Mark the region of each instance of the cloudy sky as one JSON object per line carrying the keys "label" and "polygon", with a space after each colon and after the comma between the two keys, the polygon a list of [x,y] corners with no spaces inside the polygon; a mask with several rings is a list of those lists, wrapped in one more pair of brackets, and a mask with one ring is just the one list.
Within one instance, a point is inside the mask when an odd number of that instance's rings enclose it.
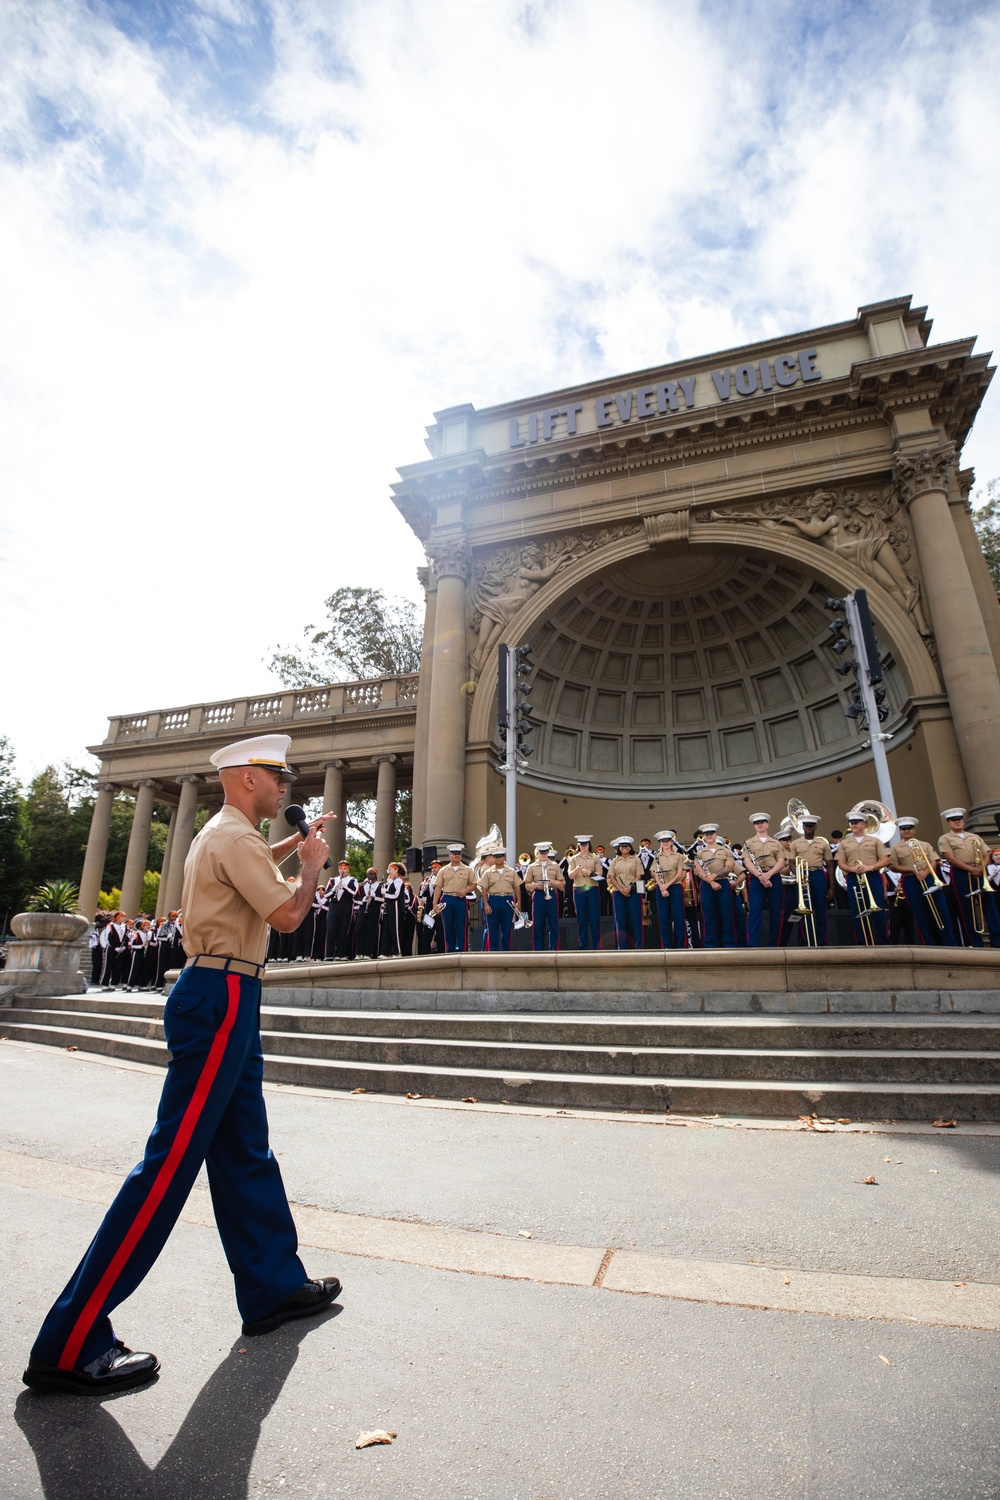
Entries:
{"label": "cloudy sky", "polygon": [[[102,739],[108,715],[268,690],[275,682],[263,663],[270,645],[294,639],[336,585],[359,582],[414,596],[421,551],[387,498],[396,466],[419,460],[432,411],[467,400],[479,406],[852,316],[858,304],[908,292],[931,309],[935,341],[976,333],[987,350],[1000,340],[995,264],[1000,235],[1000,8],[990,0],[743,0],[324,0],[6,0],[0,11],[0,627],[3,645],[0,729],[14,740],[23,776]],[[1000,472],[1000,393],[990,394],[965,453],[983,483]]]}

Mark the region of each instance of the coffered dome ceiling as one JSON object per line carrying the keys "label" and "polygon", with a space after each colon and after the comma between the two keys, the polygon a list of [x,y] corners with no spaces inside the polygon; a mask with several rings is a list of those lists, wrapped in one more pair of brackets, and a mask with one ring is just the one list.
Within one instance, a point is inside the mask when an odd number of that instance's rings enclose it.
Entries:
{"label": "coffered dome ceiling", "polygon": [[[547,622],[531,632],[538,669],[533,697],[536,753],[529,773],[531,780],[569,782],[605,795],[635,787],[687,795],[703,788],[738,790],[757,782],[772,785],[798,770],[815,777],[860,751],[860,735],[845,713],[851,679],[836,675],[837,656],[828,648],[830,614],[822,608],[828,589],[798,570],[773,559],[742,557],[731,549],[686,548],[633,559],[607,576],[596,577],[558,604]],[[886,683],[892,718],[905,696],[890,665]]]}

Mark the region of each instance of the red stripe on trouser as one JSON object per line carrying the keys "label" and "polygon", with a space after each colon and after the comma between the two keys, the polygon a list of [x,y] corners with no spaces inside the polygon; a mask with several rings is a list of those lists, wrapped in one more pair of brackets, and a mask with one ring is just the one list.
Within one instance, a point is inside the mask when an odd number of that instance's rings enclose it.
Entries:
{"label": "red stripe on trouser", "polygon": [[240,990],[239,975],[226,974],[229,1000],[225,1017],[216,1034],[207,1058],[177,1131],[172,1147],[157,1174],[148,1195],[111,1262],[81,1313],[59,1360],[59,1369],[72,1369],[89,1332],[99,1314],[100,1309],[164,1197],[187,1149],[216,1077],[237,1015]]}

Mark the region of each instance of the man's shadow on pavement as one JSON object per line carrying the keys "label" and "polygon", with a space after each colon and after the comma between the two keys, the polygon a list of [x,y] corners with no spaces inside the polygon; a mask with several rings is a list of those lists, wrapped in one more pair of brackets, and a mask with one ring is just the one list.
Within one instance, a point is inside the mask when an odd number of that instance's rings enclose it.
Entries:
{"label": "man's shadow on pavement", "polygon": [[[15,1420],[33,1449],[45,1500],[111,1500],[142,1495],[145,1500],[177,1500],[177,1496],[211,1494],[214,1500],[246,1500],[250,1471],[262,1426],[295,1364],[301,1339],[342,1309],[333,1305],[325,1318],[287,1324],[263,1340],[239,1338],[196,1398],[174,1439],[156,1467],[151,1469],[102,1402],[92,1397],[47,1396],[23,1390],[15,1403]],[[142,1389],[107,1400],[142,1400]]]}

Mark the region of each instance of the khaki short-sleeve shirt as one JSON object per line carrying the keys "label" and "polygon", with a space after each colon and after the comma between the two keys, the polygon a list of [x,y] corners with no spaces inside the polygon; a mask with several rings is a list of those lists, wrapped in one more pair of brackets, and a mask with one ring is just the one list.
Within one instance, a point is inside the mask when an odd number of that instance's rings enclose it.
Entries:
{"label": "khaki short-sleeve shirt", "polygon": [[195,837],[185,862],[182,902],[184,915],[183,946],[189,958],[202,954],[225,956],[261,965],[265,960],[268,917],[292,897],[293,889],[280,873],[263,836],[238,809],[226,804]]}
{"label": "khaki short-sleeve shirt", "polygon": [[847,870],[855,869],[863,864],[870,866],[885,858],[889,852],[887,846],[874,835],[866,835],[859,841],[852,835],[846,835],[839,845],[836,856],[837,863]]}
{"label": "khaki short-sleeve shirt", "polygon": [[902,839],[890,849],[891,867],[907,873],[917,872],[926,879],[929,868],[933,868],[936,858],[931,844],[913,837],[909,840]]}
{"label": "khaki short-sleeve shirt", "polygon": [[502,867],[491,866],[484,870],[479,882],[481,890],[487,898],[492,895],[513,897],[523,882],[518,872],[507,864]]}
{"label": "khaki short-sleeve shirt", "polygon": [[744,850],[748,850],[755,858],[765,874],[769,872],[783,855],[784,851],[780,843],[769,835],[763,838],[753,834],[744,841]]}
{"label": "khaki short-sleeve shirt", "polygon": [[581,852],[571,857],[568,866],[568,874],[574,886],[585,888],[593,884],[596,879],[603,876],[603,867],[600,857],[595,854],[585,854]]}
{"label": "khaki short-sleeve shirt", "polygon": [[457,865],[449,864],[441,868],[436,879],[435,891],[437,899],[446,895],[465,895],[469,889],[474,889],[476,884],[475,878],[469,866],[461,862]]}
{"label": "khaki short-sleeve shirt", "polygon": [[804,837],[798,838],[791,844],[790,853],[796,859],[801,858],[805,860],[809,871],[817,871],[823,868],[825,864],[833,858],[831,848],[828,841],[822,836],[817,835],[810,840]]}

